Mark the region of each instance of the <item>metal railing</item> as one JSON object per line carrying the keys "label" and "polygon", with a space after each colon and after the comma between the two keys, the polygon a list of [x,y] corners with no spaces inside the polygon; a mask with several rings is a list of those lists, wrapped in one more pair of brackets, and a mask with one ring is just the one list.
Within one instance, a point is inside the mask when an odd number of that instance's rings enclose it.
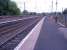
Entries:
{"label": "metal railing", "polygon": [[65,15],[61,14],[63,15],[58,15],[58,22],[59,22],[66,27],[67,27],[67,14]]}

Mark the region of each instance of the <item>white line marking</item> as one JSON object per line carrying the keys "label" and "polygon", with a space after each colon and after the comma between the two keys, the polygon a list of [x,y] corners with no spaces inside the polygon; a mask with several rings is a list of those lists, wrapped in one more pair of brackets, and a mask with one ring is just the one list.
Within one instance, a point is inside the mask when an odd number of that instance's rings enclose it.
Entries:
{"label": "white line marking", "polygon": [[[32,32],[35,32],[33,31],[37,29],[34,28],[38,27],[39,24],[37,24],[31,31],[26,37],[22,40],[14,50],[19,50],[19,49],[26,41],[32,34]],[[39,23],[43,22],[46,17],[44,17]],[[39,32],[38,30],[37,32]],[[22,50],[22,49],[21,48],[21,50]]]}

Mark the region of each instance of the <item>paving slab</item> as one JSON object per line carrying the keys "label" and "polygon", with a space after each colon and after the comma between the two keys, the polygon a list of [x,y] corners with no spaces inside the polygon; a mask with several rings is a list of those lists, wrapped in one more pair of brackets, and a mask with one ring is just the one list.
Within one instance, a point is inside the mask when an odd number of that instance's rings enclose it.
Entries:
{"label": "paving slab", "polygon": [[52,18],[47,17],[46,20],[45,19],[41,30],[40,33],[39,37],[34,48],[34,50],[67,50],[67,41],[64,37],[63,32],[59,31],[58,28],[58,27],[54,21],[53,19],[52,21]]}

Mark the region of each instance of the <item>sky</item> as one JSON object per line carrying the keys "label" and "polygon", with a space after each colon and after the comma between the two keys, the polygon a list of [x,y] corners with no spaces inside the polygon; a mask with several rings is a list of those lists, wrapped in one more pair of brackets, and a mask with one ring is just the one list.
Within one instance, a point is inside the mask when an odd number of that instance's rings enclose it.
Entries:
{"label": "sky", "polygon": [[[52,0],[13,0],[11,1],[15,1],[18,7],[18,9],[19,7],[22,12],[24,9],[24,1],[25,3],[25,9],[31,12],[52,12]],[[53,12],[58,11],[60,11],[61,12],[63,8],[63,11],[66,7],[67,9],[67,0],[57,0],[58,4],[57,7],[57,11],[56,8],[56,0],[53,0]]]}

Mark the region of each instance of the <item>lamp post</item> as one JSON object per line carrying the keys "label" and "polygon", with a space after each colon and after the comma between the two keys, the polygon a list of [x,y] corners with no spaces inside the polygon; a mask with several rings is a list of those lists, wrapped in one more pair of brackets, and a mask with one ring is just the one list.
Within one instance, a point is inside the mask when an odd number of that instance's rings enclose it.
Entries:
{"label": "lamp post", "polygon": [[56,1],[56,19],[55,19],[57,23],[57,17],[58,19],[57,14],[57,7],[58,3],[57,0]]}
{"label": "lamp post", "polygon": [[56,1],[56,13],[57,11],[57,7],[58,3],[57,0]]}

